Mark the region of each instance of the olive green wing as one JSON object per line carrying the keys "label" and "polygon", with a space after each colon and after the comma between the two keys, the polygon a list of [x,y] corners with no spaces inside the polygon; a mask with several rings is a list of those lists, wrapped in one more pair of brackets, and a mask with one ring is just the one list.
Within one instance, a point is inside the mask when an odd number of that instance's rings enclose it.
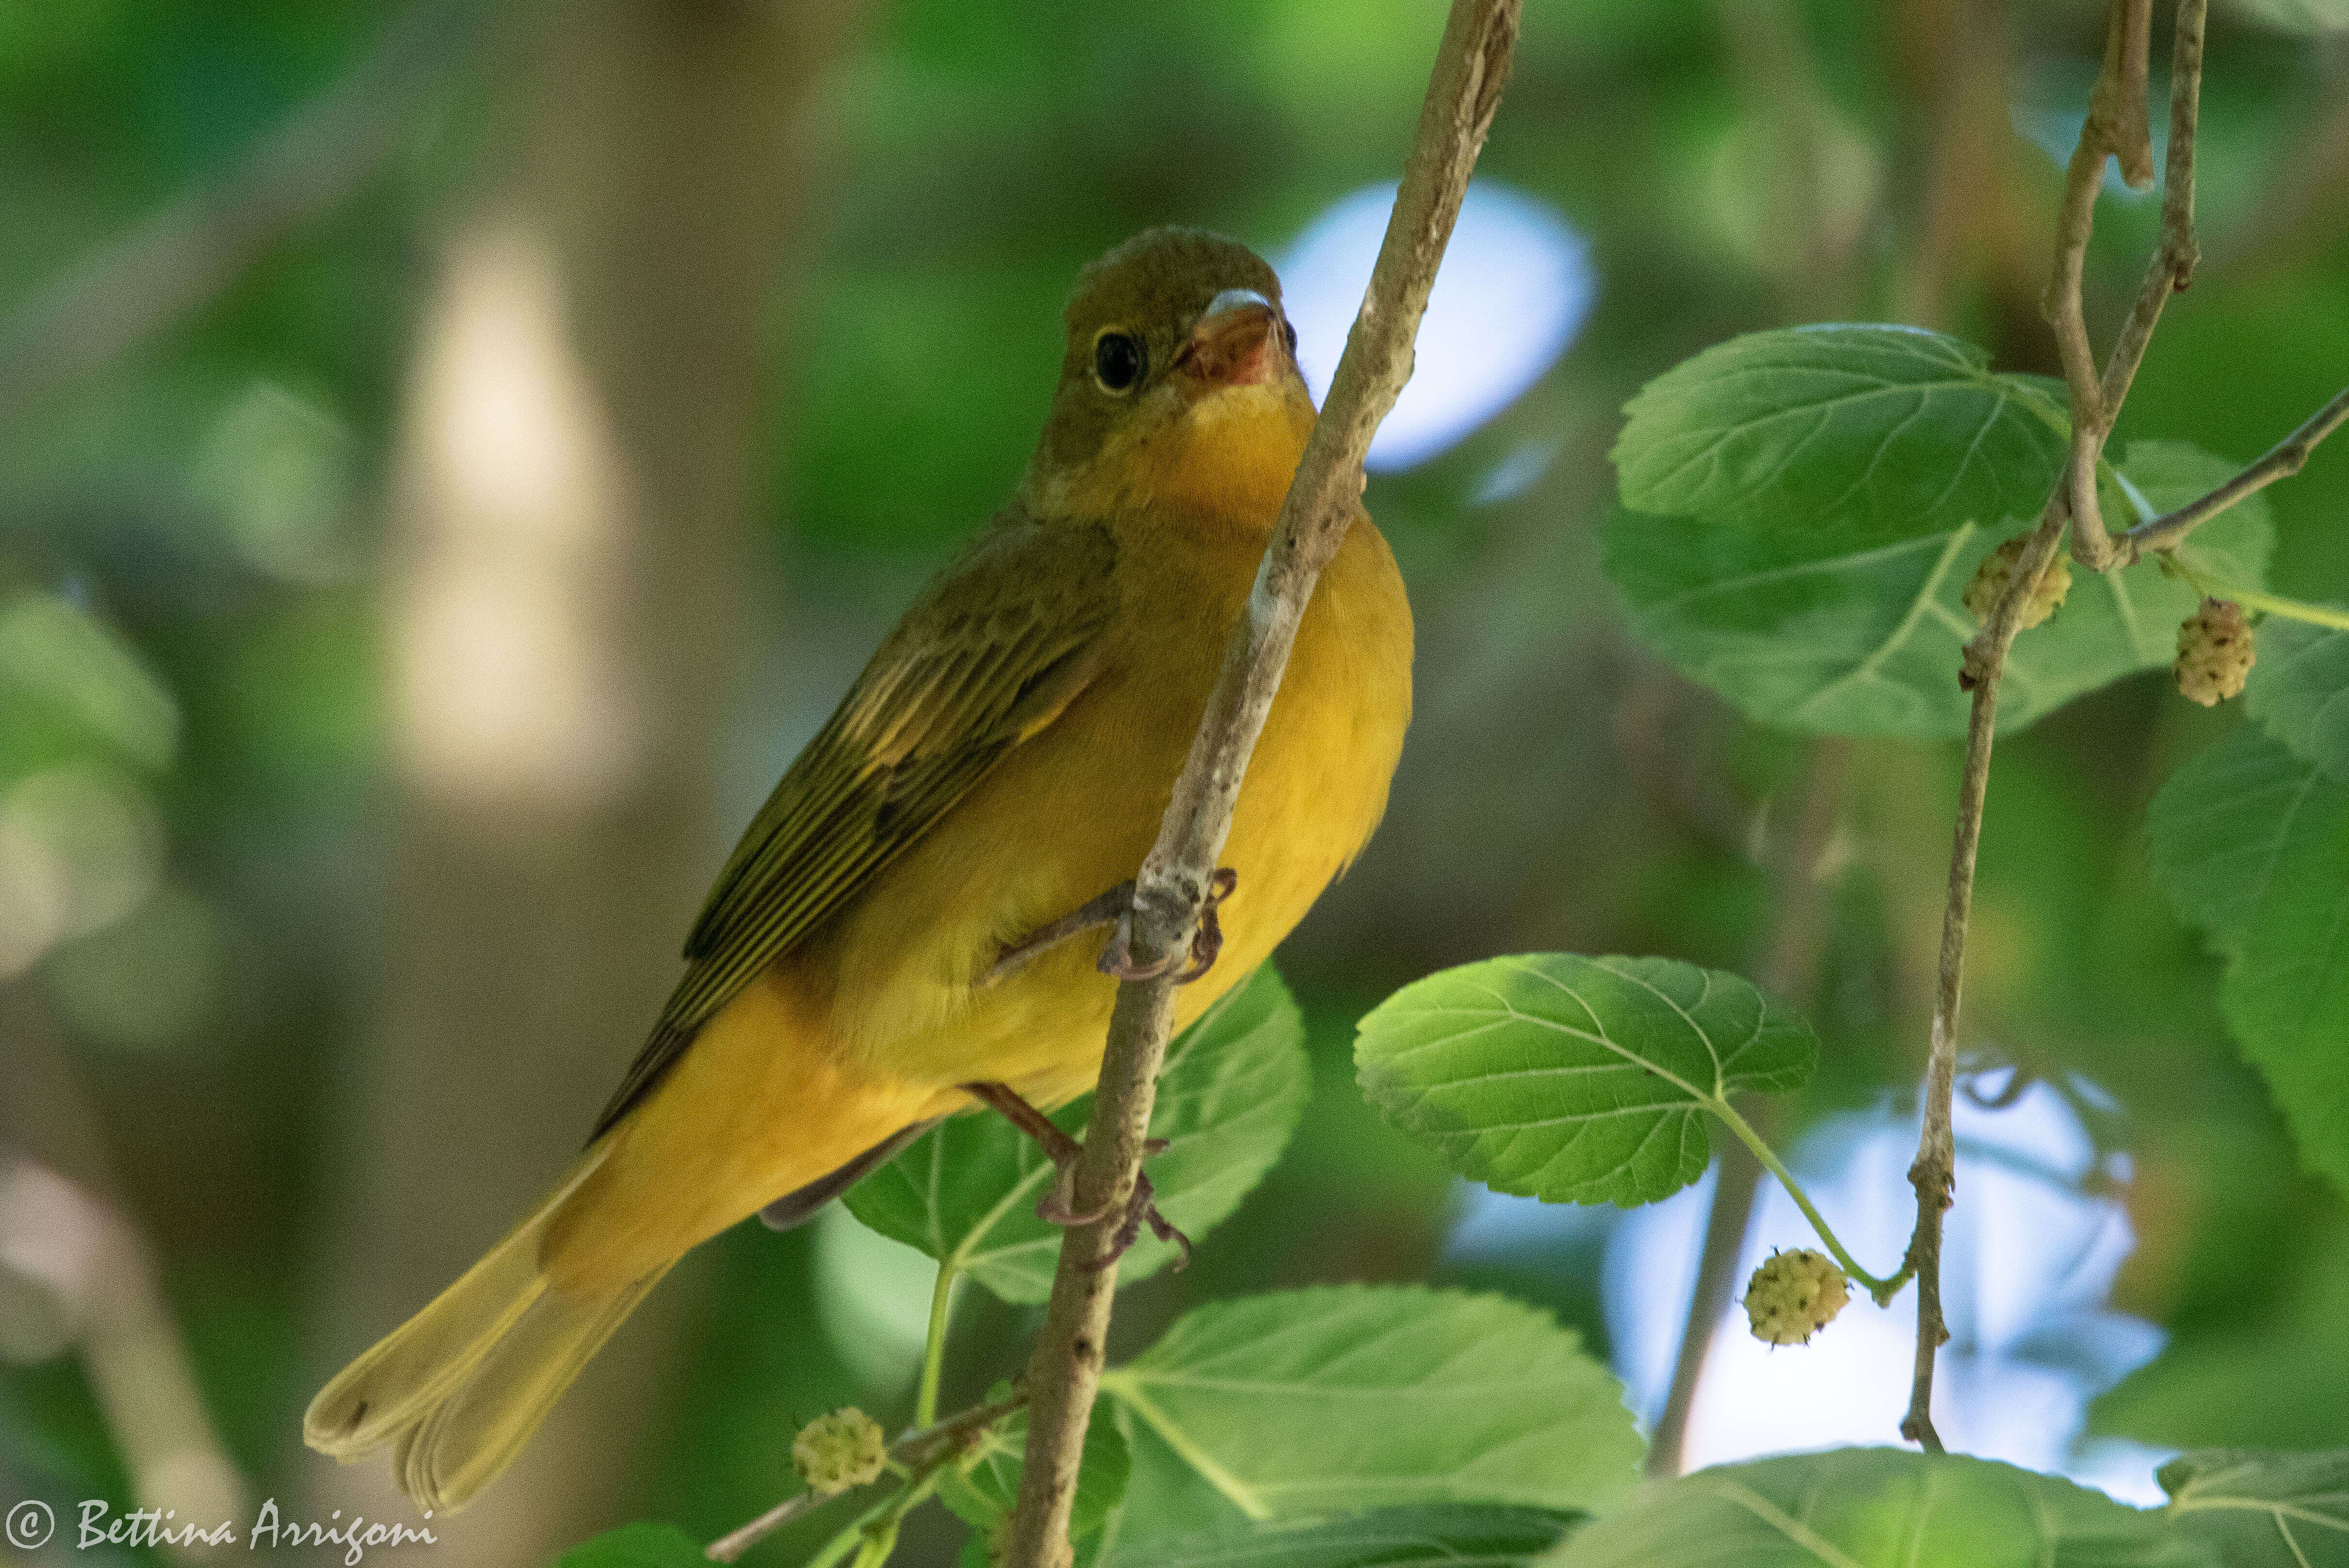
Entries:
{"label": "olive green wing", "polygon": [[595,1125],[599,1137],[645,1094],[708,1020],[768,965],[787,952],[935,825],[1006,752],[1050,724],[1098,672],[1102,633],[1113,605],[1114,542],[1099,525],[1037,522],[1014,514],[995,522],[927,589],[882,645],[825,726],[787,771],[725,865],[684,947],[688,965],[647,1044]]}

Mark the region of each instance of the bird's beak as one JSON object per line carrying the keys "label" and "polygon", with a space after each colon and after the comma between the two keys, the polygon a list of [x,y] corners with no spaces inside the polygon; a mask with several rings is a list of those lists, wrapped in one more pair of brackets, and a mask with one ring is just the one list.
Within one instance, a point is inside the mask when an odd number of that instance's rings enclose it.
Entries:
{"label": "bird's beak", "polygon": [[1278,341],[1278,316],[1268,299],[1252,290],[1227,289],[1216,294],[1195,324],[1189,341],[1177,356],[1176,366],[1201,394],[1219,387],[1261,384],[1271,379],[1281,366],[1282,350]]}

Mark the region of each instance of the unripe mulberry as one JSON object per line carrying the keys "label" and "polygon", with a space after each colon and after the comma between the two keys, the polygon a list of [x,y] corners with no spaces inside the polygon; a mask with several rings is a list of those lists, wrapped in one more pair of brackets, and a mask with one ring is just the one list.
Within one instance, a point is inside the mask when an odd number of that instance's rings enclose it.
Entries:
{"label": "unripe mulberry", "polygon": [[1830,1259],[1815,1251],[1800,1249],[1776,1253],[1752,1274],[1744,1300],[1754,1337],[1776,1346],[1805,1343],[1840,1312],[1849,1299],[1846,1276]]}
{"label": "unripe mulberry", "polygon": [[[1982,560],[1963,595],[1963,605],[1981,622],[1987,624],[2029,542],[2028,534],[2008,540]],[[2072,583],[2066,556],[2060,552],[2050,558],[2033,590],[2022,604],[2017,624],[2018,630],[2033,628],[2045,622],[2064,603]]]}
{"label": "unripe mulberry", "polygon": [[2239,603],[2205,597],[2197,612],[2180,624],[2175,669],[2180,694],[2209,707],[2240,692],[2256,658],[2252,634]]}
{"label": "unripe mulberry", "polygon": [[792,1460],[799,1474],[812,1491],[827,1495],[871,1482],[880,1475],[886,1457],[884,1429],[856,1408],[849,1407],[816,1418],[802,1429],[792,1444]]}

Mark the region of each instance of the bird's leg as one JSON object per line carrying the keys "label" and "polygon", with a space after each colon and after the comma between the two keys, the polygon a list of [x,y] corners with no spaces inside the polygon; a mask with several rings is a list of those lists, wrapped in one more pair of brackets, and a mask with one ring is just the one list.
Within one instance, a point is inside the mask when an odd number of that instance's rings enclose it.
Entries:
{"label": "bird's leg", "polygon": [[1131,883],[1126,884],[1129,906],[1116,916],[1115,929],[1096,964],[1098,971],[1122,980],[1144,980],[1157,977],[1187,957],[1188,962],[1175,979],[1175,984],[1188,984],[1207,973],[1217,958],[1223,941],[1217,912],[1218,905],[1234,893],[1237,881],[1237,872],[1226,866],[1215,872],[1187,952],[1172,954],[1154,966],[1137,965],[1131,955]]}
{"label": "bird's leg", "polygon": [[1054,1186],[1038,1203],[1039,1217],[1061,1224],[1089,1223],[1104,1216],[1108,1208],[1080,1216],[1070,1208],[1070,1189],[1081,1145],[1008,1085],[996,1080],[965,1083],[962,1089],[1003,1115],[1012,1125],[1034,1141],[1053,1162],[1059,1174]]}
{"label": "bird's leg", "polygon": [[[1073,1210],[1072,1181],[1081,1145],[1008,1085],[996,1080],[961,1084],[963,1090],[999,1112],[1039,1145],[1059,1171],[1053,1186],[1037,1203],[1036,1213],[1048,1222],[1066,1227],[1093,1223],[1108,1215],[1108,1204],[1087,1213]],[[1183,1253],[1175,1267],[1186,1266],[1190,1253],[1189,1240],[1157,1211],[1147,1173],[1137,1171],[1136,1184],[1107,1255],[1092,1267],[1105,1267],[1130,1248],[1145,1222],[1159,1239],[1178,1244]],[[1169,1146],[1164,1139],[1150,1139],[1144,1143],[1144,1154],[1161,1153]]]}
{"label": "bird's leg", "polygon": [[1070,913],[1037,929],[1017,942],[1003,948],[992,966],[976,984],[981,987],[992,985],[1020,968],[1049,949],[1087,931],[1117,922],[1129,909],[1135,883],[1129,880],[1090,901]]}

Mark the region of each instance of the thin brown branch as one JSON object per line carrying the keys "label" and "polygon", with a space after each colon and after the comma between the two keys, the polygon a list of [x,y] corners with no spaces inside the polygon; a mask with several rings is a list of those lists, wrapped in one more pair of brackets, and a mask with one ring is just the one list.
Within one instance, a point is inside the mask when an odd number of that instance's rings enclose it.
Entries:
{"label": "thin brown branch", "polygon": [[796,1494],[706,1547],[705,1559],[718,1563],[733,1563],[763,1539],[817,1507],[848,1494],[844,1492],[820,1492],[810,1488]]}
{"label": "thin brown branch", "polygon": [[426,0],[393,24],[373,53],[341,81],[295,113],[237,168],[178,197],[109,249],[35,294],[0,325],[0,423],[8,420],[50,389],[91,372],[210,299],[238,277],[288,230],[340,201],[381,161],[454,64],[464,57],[502,8],[456,0]]}
{"label": "thin brown branch", "polygon": [[[1137,877],[1127,941],[1132,960],[1144,969],[1172,957],[1191,936],[1207,896],[1250,755],[1276,695],[1300,619],[1319,573],[1352,525],[1363,483],[1362,463],[1372,435],[1410,375],[1414,336],[1470,176],[1506,80],[1519,24],[1520,0],[1454,0],[1398,197],[1365,299],[1312,432],[1155,841]],[[1172,1015],[1172,975],[1120,986],[1090,1126],[1074,1180],[1074,1207],[1110,1216],[1066,1233],[1047,1314],[1030,1367],[1031,1409],[1022,1480],[1003,1559],[1009,1568],[1059,1568],[1069,1559],[1068,1525],[1081,1446],[1102,1370],[1115,1278],[1112,1236],[1135,1185]]]}
{"label": "thin brown branch", "polygon": [[2343,390],[2266,455],[2202,497],[2130,530],[2119,542],[2124,564],[2151,552],[2174,549],[2198,526],[2278,480],[2298,474],[2315,447],[2349,419],[2349,388]]}
{"label": "thin brown branch", "polygon": [[2092,113],[2103,108],[2110,149],[2119,163],[2123,178],[2132,189],[2146,190],[2155,178],[2149,124],[2149,63],[2152,0],[2114,0],[2108,21],[2107,65],[2099,85],[2106,103],[2092,107]]}
{"label": "thin brown branch", "polygon": [[2164,176],[2161,237],[2130,314],[2116,338],[2100,385],[2101,406],[2109,417],[2117,415],[2168,297],[2188,288],[2199,259],[2195,230],[2195,159],[2207,0],[2179,5],[2173,36],[2170,120]]}
{"label": "thin brown branch", "polygon": [[2001,680],[2024,602],[2053,557],[2067,520],[2067,482],[2060,480],[1988,623],[1965,652],[1965,678],[1973,694],[1948,884],[1919,1153],[1909,1175],[1917,1193],[1918,1218],[1903,1268],[1919,1282],[1918,1324],[1910,1406],[1900,1428],[1903,1436],[1935,1453],[1943,1449],[1930,1416],[1937,1349],[1948,1337],[1939,1287],[1943,1215],[1952,1201],[1955,1155],[1952,1118],[1958,1021],[1965,946]]}
{"label": "thin brown branch", "polygon": [[[2064,379],[2071,395],[2072,436],[2063,483],[2074,497],[2085,494],[2091,516],[2084,521],[2076,552],[2084,562],[2093,565],[2106,535],[2095,514],[2094,458],[2101,419],[2101,390],[2085,321],[2083,285],[2085,253],[2093,227],[2094,206],[2107,154],[2096,116],[2090,114],[2070,163],[2058,219],[2055,265],[2044,308],[2056,336]],[[2081,456],[2085,451],[2091,482],[2083,487],[2077,482]]]}
{"label": "thin brown branch", "polygon": [[[2065,368],[2075,398],[2072,454],[1987,624],[1967,647],[1961,681],[1973,692],[1948,882],[1919,1151],[1909,1175],[1917,1193],[1918,1217],[1904,1266],[1920,1283],[1910,1406],[1900,1428],[1903,1436],[1937,1453],[1942,1448],[1930,1415],[1938,1348],[1948,1338],[1940,1290],[1943,1220],[1954,1191],[1953,1100],[1961,981],[1976,858],[1982,830],[2000,685],[2023,604],[2059,546],[2067,520],[2075,521],[2074,550],[2088,565],[2109,565],[2114,552],[2094,515],[2095,461],[2159,311],[2140,298],[2141,327],[2126,328],[2104,378],[2085,375],[2086,344],[2079,285],[2095,185],[2113,131],[2097,106],[2116,103],[2127,95],[2106,83],[2122,74],[2126,62],[2116,43],[2108,54],[2074,161],[2057,234],[2056,282],[2047,304],[2061,335],[2077,325],[2079,341],[2064,345]],[[2180,0],[2172,64],[2173,94],[2170,155],[2164,202],[2164,234],[2147,285],[2158,278],[2163,298],[2192,270],[2192,155],[2206,0]],[[2092,174],[2084,193],[2077,189],[2084,163]],[[2115,0],[2116,39],[2126,0]]]}
{"label": "thin brown branch", "polygon": [[2116,157],[2130,185],[2142,187],[2151,180],[2147,77],[2150,0],[2110,0],[2106,56],[2090,95],[2089,109],[2068,168],[2058,220],[2054,266],[2043,308],[2054,330],[2071,400],[2072,433],[2065,468],[2075,526],[2075,553],[2091,569],[2101,569],[2111,555],[2109,539],[2099,511],[2095,484],[2097,459],[2118,407],[2105,396],[2085,317],[2084,273],[2097,198],[2107,157]]}
{"label": "thin brown branch", "polygon": [[[889,1460],[907,1471],[906,1485],[914,1485],[968,1450],[974,1438],[1027,1404],[1025,1391],[1016,1388],[1004,1398],[976,1406],[928,1427],[903,1434],[888,1448]],[[763,1539],[819,1506],[848,1494],[848,1491],[823,1493],[811,1489],[796,1494],[705,1548],[707,1561],[733,1563]]]}

